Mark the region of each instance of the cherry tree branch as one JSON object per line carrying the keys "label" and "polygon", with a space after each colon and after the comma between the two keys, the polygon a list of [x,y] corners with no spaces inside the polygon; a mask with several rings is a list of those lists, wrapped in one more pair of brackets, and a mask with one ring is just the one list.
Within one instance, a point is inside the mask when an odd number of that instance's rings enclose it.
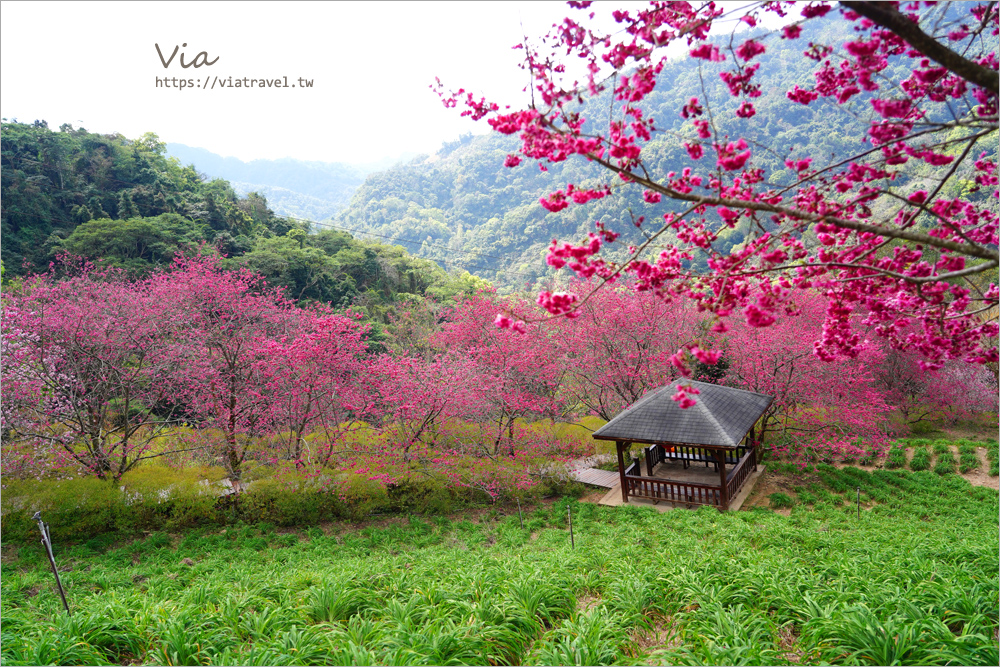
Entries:
{"label": "cherry tree branch", "polygon": [[962,78],[991,92],[995,96],[1000,95],[1000,82],[997,72],[968,59],[949,49],[921,29],[919,25],[900,13],[891,3],[879,2],[841,1],[841,5],[887,29],[906,41],[910,46]]}

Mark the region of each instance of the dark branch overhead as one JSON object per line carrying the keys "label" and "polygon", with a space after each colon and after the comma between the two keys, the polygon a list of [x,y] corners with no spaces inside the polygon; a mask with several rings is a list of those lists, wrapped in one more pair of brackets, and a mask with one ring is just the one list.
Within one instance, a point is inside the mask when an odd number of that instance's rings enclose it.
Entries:
{"label": "dark branch overhead", "polygon": [[[695,381],[679,380],[668,385],[651,391],[592,434],[595,439],[656,444],[680,444],[701,445],[723,448],[736,448],[773,401],[772,397],[744,390]],[[689,384],[698,389],[697,405],[683,410],[672,397],[680,384]]]}

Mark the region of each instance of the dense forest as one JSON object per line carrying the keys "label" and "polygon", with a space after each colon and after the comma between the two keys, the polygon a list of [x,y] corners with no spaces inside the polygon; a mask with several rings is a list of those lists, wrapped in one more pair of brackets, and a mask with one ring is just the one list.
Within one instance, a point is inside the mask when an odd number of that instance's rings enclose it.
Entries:
{"label": "dense forest", "polygon": [[87,258],[143,276],[155,267],[169,265],[177,252],[222,254],[225,267],[251,269],[301,303],[326,302],[340,309],[352,305],[368,312],[378,322],[386,319],[386,310],[400,298],[429,297],[440,301],[473,289],[482,282],[466,273],[448,274],[434,262],[412,256],[401,247],[357,240],[345,232],[328,228],[312,235],[306,222],[275,215],[264,196],[253,192],[242,197],[227,180],[203,178],[195,169],[167,156],[164,144],[151,132],[133,141],[120,135],[100,135],[66,125],[54,132],[41,120],[32,124],[4,123],[2,131],[2,256],[6,278],[43,270],[63,253]]}

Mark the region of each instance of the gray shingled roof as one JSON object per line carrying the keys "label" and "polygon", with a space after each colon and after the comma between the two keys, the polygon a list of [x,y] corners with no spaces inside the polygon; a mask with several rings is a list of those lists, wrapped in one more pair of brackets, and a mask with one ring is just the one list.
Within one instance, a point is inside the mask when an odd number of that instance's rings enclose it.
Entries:
{"label": "gray shingled roof", "polygon": [[[596,439],[653,443],[679,443],[730,448],[738,446],[745,435],[773,401],[772,397],[744,390],[689,380],[679,380],[668,385],[651,391],[591,435]],[[695,406],[682,410],[672,398],[679,384],[690,384],[701,392],[693,398],[697,401]]]}

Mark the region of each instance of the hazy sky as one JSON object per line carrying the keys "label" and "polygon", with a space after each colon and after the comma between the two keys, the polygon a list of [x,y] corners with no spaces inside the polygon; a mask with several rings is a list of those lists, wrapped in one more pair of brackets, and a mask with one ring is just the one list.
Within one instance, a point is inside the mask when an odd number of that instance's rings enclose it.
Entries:
{"label": "hazy sky", "polygon": [[[526,76],[517,66],[523,52],[510,49],[524,34],[537,38],[562,17],[578,12],[559,2],[210,3],[3,2],[0,6],[0,117],[27,122],[44,118],[53,129],[66,122],[96,132],[118,132],[132,139],[152,130],[164,141],[183,143],[243,159],[293,157],[297,159],[361,163],[410,152],[431,152],[465,132],[485,133],[489,126],[459,118],[458,111],[445,109],[428,87],[437,75],[450,88],[464,87],[501,103],[522,103]],[[199,88],[215,78],[288,79],[289,88]],[[193,80],[193,88],[156,87],[157,76]],[[190,65],[203,50],[216,63],[210,66],[181,68],[180,59]],[[603,15],[623,4],[596,3],[592,9]],[[156,44],[166,59],[179,47],[168,68],[163,68]],[[311,88],[300,87],[298,77],[314,82]]]}

